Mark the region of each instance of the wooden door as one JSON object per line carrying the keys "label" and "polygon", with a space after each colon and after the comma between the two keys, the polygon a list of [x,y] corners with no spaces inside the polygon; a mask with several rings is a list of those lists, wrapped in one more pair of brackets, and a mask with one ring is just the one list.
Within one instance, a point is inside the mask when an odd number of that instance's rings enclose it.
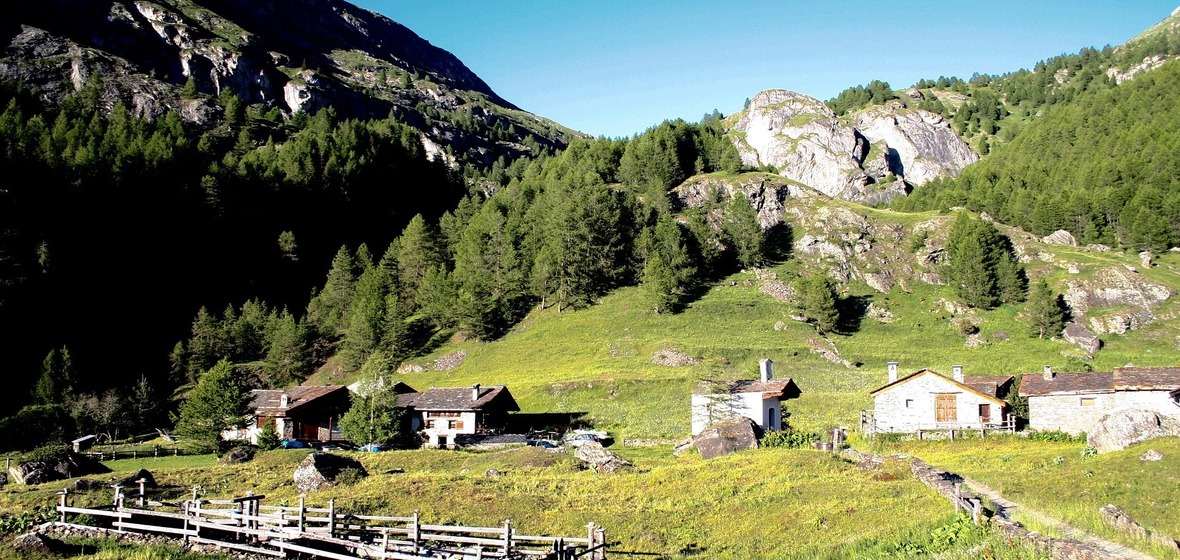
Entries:
{"label": "wooden door", "polygon": [[990,413],[991,407],[989,403],[979,404],[979,417],[981,424],[987,425],[991,423],[991,418]]}
{"label": "wooden door", "polygon": [[953,422],[957,421],[957,399],[955,394],[937,394],[935,403],[936,409],[936,422]]}

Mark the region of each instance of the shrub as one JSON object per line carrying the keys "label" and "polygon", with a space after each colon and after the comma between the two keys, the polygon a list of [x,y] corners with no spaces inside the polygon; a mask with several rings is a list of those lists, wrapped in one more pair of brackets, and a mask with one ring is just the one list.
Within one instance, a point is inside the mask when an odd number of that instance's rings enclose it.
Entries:
{"label": "shrub", "polygon": [[771,448],[787,448],[792,449],[810,447],[814,441],[820,440],[819,435],[811,432],[803,432],[788,428],[787,430],[771,431],[766,433],[760,441],[760,446]]}
{"label": "shrub", "polygon": [[1037,431],[1031,432],[1028,436],[1029,440],[1051,443],[1084,443],[1086,440],[1086,434],[1073,435],[1060,431],[1053,430],[1051,431]]}
{"label": "shrub", "polygon": [[281,446],[281,440],[273,423],[267,423],[261,430],[257,439],[257,446],[262,450],[267,451],[277,449]]}
{"label": "shrub", "polygon": [[337,485],[344,486],[350,486],[356,484],[364,477],[364,473],[360,469],[353,467],[345,467],[339,471],[334,481]]}

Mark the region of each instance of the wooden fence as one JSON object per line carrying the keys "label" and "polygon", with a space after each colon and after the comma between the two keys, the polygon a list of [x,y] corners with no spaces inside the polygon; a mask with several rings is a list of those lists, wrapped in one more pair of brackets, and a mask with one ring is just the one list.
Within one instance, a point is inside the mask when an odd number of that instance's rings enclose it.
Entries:
{"label": "wooden fence", "polygon": [[892,428],[879,426],[874,417],[873,411],[861,410],[860,421],[860,431],[872,437],[885,433],[898,433],[914,435],[919,441],[928,436],[955,439],[956,435],[971,434],[977,434],[982,438],[991,433],[1016,433],[1016,418],[1011,416],[999,422],[980,423],[976,422],[937,422],[909,428],[902,432],[894,432]]}
{"label": "wooden fence", "polygon": [[202,499],[196,486],[191,498],[174,505],[148,500],[140,483],[139,493],[128,507],[122,486],[115,486],[112,506],[98,508],[72,507],[68,488],[59,493],[57,525],[74,526],[69,520],[70,514],[90,516],[98,526],[106,526],[115,530],[159,534],[234,550],[282,558],[291,553],[338,560],[373,559],[410,560],[424,558],[530,560],[604,560],[606,556],[605,531],[593,523],[587,524],[586,537],[520,536],[509,519],[498,527],[475,527],[424,524],[417,513],[405,517],[354,515],[337,510],[331,499],[326,507],[309,507],[301,496],[298,506],[263,505],[264,495],[251,495],[223,500]]}

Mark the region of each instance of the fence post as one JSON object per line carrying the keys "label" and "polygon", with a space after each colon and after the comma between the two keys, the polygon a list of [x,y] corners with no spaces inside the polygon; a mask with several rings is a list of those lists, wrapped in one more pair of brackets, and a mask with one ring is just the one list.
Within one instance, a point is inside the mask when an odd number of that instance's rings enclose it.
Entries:
{"label": "fence post", "polygon": [[328,534],[329,538],[334,538],[335,520],[335,514],[334,499],[330,499],[328,505],[328,526],[329,532]]}
{"label": "fence post", "polygon": [[70,491],[67,486],[63,491],[59,493],[60,497],[60,522],[64,524],[66,521],[66,514],[64,510],[68,505],[67,500]]}
{"label": "fence post", "polygon": [[508,558],[511,554],[512,546],[511,544],[512,534],[511,519],[505,519],[504,524],[504,557]]}
{"label": "fence post", "polygon": [[305,495],[301,494],[299,498],[298,526],[298,528],[300,533],[304,532],[305,524]]}
{"label": "fence post", "polygon": [[141,478],[136,481],[139,486],[139,495],[137,503],[140,508],[144,508],[146,505],[146,478]]}
{"label": "fence post", "polygon": [[196,501],[197,500],[199,499],[199,492],[201,488],[199,485],[196,485],[192,487],[192,500]]}
{"label": "fence post", "polygon": [[189,510],[190,502],[186,500],[182,502],[183,520],[183,527],[182,542],[187,544],[189,536],[188,534],[189,524]]}
{"label": "fence post", "polygon": [[977,499],[973,501],[973,507],[972,516],[974,524],[977,526],[981,525],[982,521],[982,499]]}
{"label": "fence post", "polygon": [[961,483],[956,482],[954,486],[954,505],[956,514],[960,513],[961,509]]}
{"label": "fence post", "polygon": [[417,554],[419,550],[420,524],[419,510],[415,509],[413,512],[412,524],[410,530],[410,536],[412,543],[412,553]]}

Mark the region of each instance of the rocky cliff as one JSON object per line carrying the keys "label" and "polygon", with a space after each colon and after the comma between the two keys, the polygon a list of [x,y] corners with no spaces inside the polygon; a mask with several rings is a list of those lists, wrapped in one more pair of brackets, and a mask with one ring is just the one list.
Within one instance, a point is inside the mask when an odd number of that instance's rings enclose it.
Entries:
{"label": "rocky cliff", "polygon": [[865,202],[887,200],[935,177],[956,174],[978,158],[939,115],[925,111],[907,109],[899,103],[870,107],[841,120],[821,101],[805,95],[783,90],[769,90],[758,93],[745,110],[730,118],[730,132],[744,164],[754,166],[772,165],[785,177],[812,187],[828,195],[846,200]]}
{"label": "rocky cliff", "polygon": [[116,0],[49,1],[23,2],[9,8],[14,17],[0,24],[0,78],[31,86],[53,103],[97,80],[103,103],[110,107],[120,100],[136,114],[154,118],[171,109],[179,112],[186,121],[200,127],[215,128],[223,115],[214,98],[228,91],[265,112],[277,109],[288,116],[332,106],[341,117],[384,118],[391,115],[420,129],[428,152],[443,144],[487,163],[499,156],[526,152],[522,142],[530,134],[537,142],[560,148],[577,133],[520,110],[502,98],[451,54],[430,44],[405,27],[385,17],[339,0],[291,0],[287,2],[237,2],[226,0],[163,0],[156,2]]}

